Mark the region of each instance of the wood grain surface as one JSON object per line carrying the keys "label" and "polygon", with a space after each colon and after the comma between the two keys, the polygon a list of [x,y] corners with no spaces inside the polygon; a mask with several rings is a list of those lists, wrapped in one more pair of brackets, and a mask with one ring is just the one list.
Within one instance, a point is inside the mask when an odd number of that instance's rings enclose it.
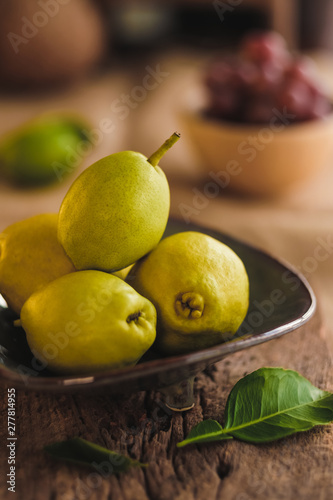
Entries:
{"label": "wood grain surface", "polygon": [[[164,407],[160,394],[156,392],[131,394],[110,398],[100,396],[36,394],[19,390],[17,396],[16,493],[9,492],[6,484],[8,469],[6,386],[2,385],[1,442],[1,477],[0,496],[2,500],[17,498],[27,500],[193,500],[227,500],[277,499],[328,500],[333,499],[333,425],[324,426],[265,445],[250,445],[236,440],[177,449],[175,444],[184,438],[193,426],[203,419],[212,418],[221,422],[228,393],[240,377],[262,366],[279,366],[297,370],[314,384],[325,390],[332,390],[332,362],[322,335],[321,323],[318,314],[303,327],[278,339],[230,356],[199,375],[195,383],[196,406],[191,410],[183,413],[174,413]],[[133,469],[118,476],[110,475],[110,465],[100,464],[98,472],[82,467],[54,460],[45,454],[43,446],[59,440],[65,440],[76,435],[150,464],[146,469]]]}

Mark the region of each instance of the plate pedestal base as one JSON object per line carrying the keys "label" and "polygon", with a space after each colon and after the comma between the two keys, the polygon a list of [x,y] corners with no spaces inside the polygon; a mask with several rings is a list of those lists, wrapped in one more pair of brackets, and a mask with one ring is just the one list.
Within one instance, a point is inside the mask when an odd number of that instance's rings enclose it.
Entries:
{"label": "plate pedestal base", "polygon": [[193,390],[194,376],[175,384],[166,387],[160,390],[164,397],[164,404],[170,409],[174,411],[185,411],[189,410],[194,407],[195,404]]}

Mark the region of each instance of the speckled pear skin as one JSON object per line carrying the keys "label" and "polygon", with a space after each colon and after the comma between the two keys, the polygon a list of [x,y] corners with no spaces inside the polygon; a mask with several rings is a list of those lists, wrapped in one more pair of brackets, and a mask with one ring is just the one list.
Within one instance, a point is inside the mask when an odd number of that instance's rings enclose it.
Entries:
{"label": "speckled pear skin", "polygon": [[249,304],[249,279],[243,263],[236,253],[225,244],[205,234],[194,231],[186,231],[164,238],[151,253],[138,261],[129,272],[126,280],[135,290],[153,303],[157,311],[157,335],[154,347],[164,354],[182,354],[213,346],[233,337],[246,315]]}
{"label": "speckled pear skin", "polygon": [[74,273],[58,278],[30,296],[21,310],[21,322],[27,336],[28,343],[34,355],[52,371],[69,374],[83,374],[131,365],[135,364],[154,342],[156,334],[156,310],[152,304],[121,279],[111,274],[99,271],[89,270]]}
{"label": "speckled pear skin", "polygon": [[103,158],[86,169],[74,182],[63,200],[59,213],[58,236],[60,242],[77,269],[95,269],[111,272],[127,267],[152,250],[159,242],[164,232],[168,220],[170,204],[170,195],[168,182],[164,173],[159,166],[152,166],[144,155],[131,151],[123,151]]}
{"label": "speckled pear skin", "polygon": [[0,235],[0,292],[4,297],[10,308],[19,314],[24,303],[32,293],[53,280],[65,274],[75,272],[75,267],[65,253],[57,238],[58,214],[53,213],[49,214],[41,214],[15,223],[7,227]]}

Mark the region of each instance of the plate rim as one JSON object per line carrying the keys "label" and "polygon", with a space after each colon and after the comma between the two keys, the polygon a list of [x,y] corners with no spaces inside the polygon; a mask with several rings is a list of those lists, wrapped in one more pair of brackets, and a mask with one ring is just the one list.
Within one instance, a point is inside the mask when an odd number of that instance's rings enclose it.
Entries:
{"label": "plate rim", "polygon": [[[313,289],[301,271],[284,259],[276,256],[272,253],[218,229],[195,223],[190,223],[187,230],[213,234],[229,239],[258,253],[274,262],[286,270],[291,271],[300,282],[308,293],[310,301],[308,309],[299,317],[288,323],[276,327],[271,330],[254,335],[243,336],[215,346],[185,354],[175,355],[143,362],[136,365],[115,370],[108,370],[88,375],[77,376],[73,375],[57,375],[49,377],[39,376],[38,372],[34,375],[21,374],[0,363],[0,380],[11,383],[17,388],[23,388],[33,391],[68,392],[81,389],[87,389],[91,386],[96,389],[110,385],[110,378],[122,383],[132,379],[133,375],[149,377],[161,373],[166,370],[179,369],[179,366],[191,366],[199,361],[203,363],[212,364],[222,360],[226,356],[280,337],[297,329],[307,322],[315,313],[317,306],[317,301]],[[181,218],[169,217],[168,224],[183,224],[184,222]]]}

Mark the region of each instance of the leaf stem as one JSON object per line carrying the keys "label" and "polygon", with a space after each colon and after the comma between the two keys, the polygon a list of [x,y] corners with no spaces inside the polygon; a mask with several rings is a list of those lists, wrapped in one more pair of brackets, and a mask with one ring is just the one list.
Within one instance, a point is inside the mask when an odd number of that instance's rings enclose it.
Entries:
{"label": "leaf stem", "polygon": [[229,435],[222,430],[223,431],[217,432],[204,434],[204,435],[186,439],[178,443],[177,442],[177,447],[180,448],[188,445],[193,443],[194,444],[202,442],[211,442],[224,440],[233,439],[233,436]]}

